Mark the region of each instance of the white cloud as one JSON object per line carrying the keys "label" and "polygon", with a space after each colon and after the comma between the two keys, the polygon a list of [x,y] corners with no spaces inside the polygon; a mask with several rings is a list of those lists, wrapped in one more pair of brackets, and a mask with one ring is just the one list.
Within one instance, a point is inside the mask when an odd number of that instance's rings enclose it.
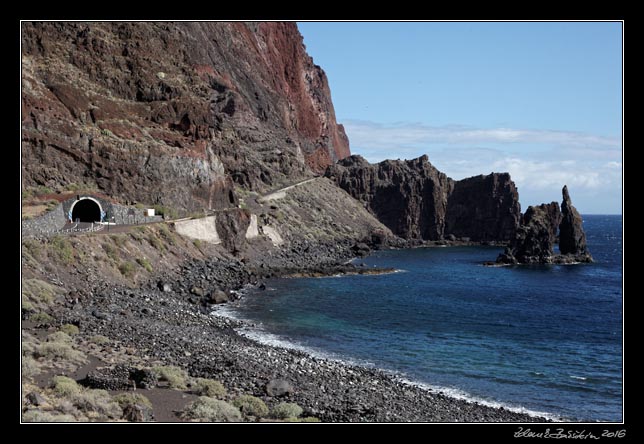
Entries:
{"label": "white cloud", "polygon": [[[352,145],[362,147],[372,156],[384,155],[398,150],[403,154],[413,147],[438,144],[449,145],[478,145],[490,143],[497,144],[519,144],[546,145],[554,147],[563,147],[574,150],[582,149],[587,151],[596,150],[613,152],[621,150],[621,139],[614,137],[607,137],[577,132],[566,131],[502,128],[482,129],[459,125],[436,127],[417,123],[409,124],[384,125],[372,122],[353,120],[344,123],[346,131],[350,138]],[[387,152],[381,154],[382,149]]]}
{"label": "white cloud", "polygon": [[[385,125],[362,121],[348,121],[345,126],[354,153],[362,155],[370,161],[375,162],[390,158],[414,158],[427,153],[432,164],[452,178],[457,179],[494,172],[509,172],[520,190],[522,202],[526,205],[560,199],[561,187],[565,184],[575,191],[586,208],[596,212],[604,208],[616,208],[609,202],[621,200],[622,165],[621,139],[569,131],[535,130],[505,128],[481,129],[457,125],[434,127],[421,124],[405,124]],[[603,201],[596,201],[601,196]]]}

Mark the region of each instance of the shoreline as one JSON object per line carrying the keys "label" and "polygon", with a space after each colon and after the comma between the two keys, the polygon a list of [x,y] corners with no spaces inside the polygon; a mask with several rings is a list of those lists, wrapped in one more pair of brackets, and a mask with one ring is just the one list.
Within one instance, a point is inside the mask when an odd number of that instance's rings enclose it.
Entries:
{"label": "shoreline", "polygon": [[[218,379],[232,394],[250,394],[262,398],[270,407],[284,401],[296,403],[302,407],[306,416],[314,416],[325,422],[483,422],[540,423],[552,421],[545,418],[459,399],[403,381],[384,370],[323,359],[305,351],[265,345],[236,331],[249,324],[240,321],[210,314],[217,305],[208,302],[207,292],[225,291],[233,301],[245,285],[257,286],[269,278],[281,278],[298,273],[332,276],[361,269],[345,261],[355,257],[348,242],[331,252],[327,245],[318,244],[306,250],[292,246],[268,256],[257,256],[243,261],[238,258],[224,257],[186,260],[173,272],[146,281],[134,287],[115,283],[104,277],[93,279],[90,293],[56,306],[51,312],[57,322],[77,325],[86,337],[103,335],[134,354],[144,366],[175,365],[187,370],[190,376]],[[294,388],[292,393],[280,398],[268,396],[266,385],[274,379],[286,379]],[[68,281],[68,289],[78,291],[85,279],[79,279],[75,285]],[[116,363],[102,362],[107,367]]]}
{"label": "shoreline", "polygon": [[[491,401],[475,396],[456,388],[437,386],[430,383],[410,379],[405,375],[389,369],[378,367],[376,364],[344,357],[337,357],[330,353],[308,347],[291,341],[276,334],[264,331],[254,321],[238,317],[234,312],[236,307],[226,304],[216,308],[209,314],[215,317],[232,320],[240,324],[232,329],[240,336],[267,347],[304,353],[315,359],[331,361],[350,368],[359,368],[369,371],[375,371],[399,383],[422,390],[431,396],[439,394],[456,401],[462,401],[484,407],[503,410],[519,414],[525,414],[535,419],[547,422],[570,422],[565,419],[549,413],[536,411],[520,406],[514,406],[498,401]],[[250,296],[244,292],[240,299]]]}

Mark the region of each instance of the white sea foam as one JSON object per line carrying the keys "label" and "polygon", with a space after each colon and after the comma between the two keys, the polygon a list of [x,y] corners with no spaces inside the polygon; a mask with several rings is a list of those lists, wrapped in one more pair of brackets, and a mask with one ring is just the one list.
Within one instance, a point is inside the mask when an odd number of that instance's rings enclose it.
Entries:
{"label": "white sea foam", "polygon": [[[451,398],[495,408],[503,408],[510,411],[535,417],[541,417],[555,421],[563,421],[564,419],[550,413],[532,410],[519,406],[478,397],[456,388],[439,386],[409,379],[402,373],[387,369],[379,368],[372,362],[356,360],[340,356],[307,346],[266,331],[262,326],[240,317],[231,304],[219,305],[211,314],[244,322],[245,326],[235,329],[237,333],[247,338],[271,347],[301,351],[319,359],[324,359],[351,366],[360,366],[368,368],[377,368],[404,384],[420,388],[433,393],[439,393]],[[535,371],[535,374],[541,375],[543,374]]]}
{"label": "white sea foam", "polygon": [[579,380],[583,380],[584,381],[588,379],[585,377],[577,376],[573,375],[569,375],[570,378]]}
{"label": "white sea foam", "polygon": [[419,387],[425,390],[435,393],[440,393],[448,397],[482,405],[494,408],[502,408],[516,413],[525,414],[534,417],[541,417],[555,421],[563,421],[564,419],[550,413],[528,409],[524,407],[483,398],[472,395],[462,390],[456,388],[439,386],[410,380],[405,378],[399,377],[398,379],[402,382],[409,385]]}

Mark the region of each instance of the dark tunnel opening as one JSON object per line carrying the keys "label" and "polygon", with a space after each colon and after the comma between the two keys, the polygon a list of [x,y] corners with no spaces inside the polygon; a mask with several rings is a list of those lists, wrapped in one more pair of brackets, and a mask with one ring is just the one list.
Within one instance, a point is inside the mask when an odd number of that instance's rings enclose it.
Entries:
{"label": "dark tunnel opening", "polygon": [[101,218],[101,211],[99,205],[91,199],[82,199],[77,202],[74,206],[72,213],[72,220],[75,221],[80,220],[80,222],[100,222]]}

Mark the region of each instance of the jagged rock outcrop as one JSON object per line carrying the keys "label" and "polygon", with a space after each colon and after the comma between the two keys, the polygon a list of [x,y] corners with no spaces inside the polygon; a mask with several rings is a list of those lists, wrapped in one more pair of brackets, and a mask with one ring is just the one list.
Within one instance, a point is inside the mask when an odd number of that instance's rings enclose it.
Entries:
{"label": "jagged rock outcrop", "polygon": [[373,165],[360,156],[355,155],[346,158],[327,169],[326,176],[331,178],[342,188],[355,198],[363,202],[374,215],[395,234],[410,240],[439,240],[450,235],[460,238],[468,238],[474,241],[507,241],[512,239],[519,223],[520,209],[517,189],[507,173],[473,177],[456,182],[436,169],[425,155],[413,160],[387,160]]}
{"label": "jagged rock outcrop", "polygon": [[353,155],[328,168],[325,174],[353,197],[363,202],[367,208],[386,226],[396,235],[409,239],[442,239],[447,203],[447,197],[452,184],[446,175],[440,172],[428,162],[428,156],[422,156],[417,159],[401,161],[386,160],[377,164],[371,164],[360,156]]}
{"label": "jagged rock outcrop", "polygon": [[563,199],[561,207],[562,216],[560,226],[560,234],[559,249],[562,254],[582,255],[587,253],[586,246],[586,237],[583,229],[581,216],[572,204],[567,187],[565,185],[562,190]]}
{"label": "jagged rock outcrop", "polygon": [[[563,199],[561,207],[555,202],[548,204],[542,204],[536,207],[530,206],[524,215],[521,226],[517,229],[515,237],[507,248],[497,259],[496,263],[509,264],[554,263],[566,263],[593,262],[592,257],[586,247],[586,239],[582,224],[582,218],[572,204],[566,185],[562,190]],[[554,246],[557,241],[557,232],[559,232],[559,254],[554,254]]]}
{"label": "jagged rock outcrop", "polygon": [[509,264],[520,263],[550,263],[554,254],[554,247],[556,240],[557,230],[561,216],[559,206],[557,202],[553,202],[549,204],[542,204],[538,206],[529,206],[523,217],[523,223],[517,230],[514,238],[504,252],[497,260],[497,262]]}
{"label": "jagged rock outcrop", "polygon": [[22,186],[44,185],[54,189],[84,183],[120,200],[161,204],[191,211],[202,208],[223,208],[237,205],[233,184],[261,191],[324,171],[327,165],[349,155],[349,145],[342,126],[336,122],[327,79],[321,68],[307,55],[295,23],[189,22],[170,23],[140,22],[39,22],[22,24]]}
{"label": "jagged rock outcrop", "polygon": [[445,235],[452,235],[458,238],[468,237],[474,241],[510,241],[514,236],[518,225],[521,212],[517,188],[508,173],[494,173],[486,176],[482,175],[455,181],[452,191],[449,195],[444,229]]}

